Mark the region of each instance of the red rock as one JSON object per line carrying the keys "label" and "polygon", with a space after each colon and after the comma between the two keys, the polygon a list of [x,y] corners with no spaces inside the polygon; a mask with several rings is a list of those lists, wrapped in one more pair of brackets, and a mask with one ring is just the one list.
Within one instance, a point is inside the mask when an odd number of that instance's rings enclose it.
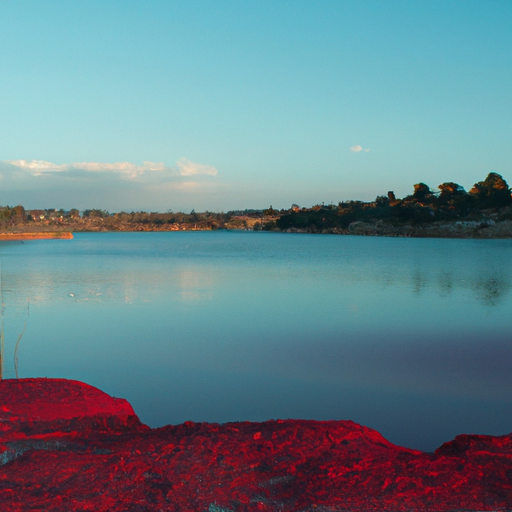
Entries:
{"label": "red rock", "polygon": [[143,426],[130,405],[126,400],[113,398],[98,389],[80,382],[61,379],[12,379],[0,381],[0,435],[3,440],[30,435],[63,432],[74,432],[100,429],[109,431],[128,430],[135,428],[149,428]]}
{"label": "red rock", "polygon": [[250,511],[409,511],[512,510],[512,436],[459,436],[430,454],[399,447],[388,442],[377,432],[349,421],[322,422],[295,420],[223,424],[189,423],[152,430],[141,424],[126,401],[112,398],[96,389],[78,382],[48,379],[0,381],[0,441],[3,450],[0,459],[0,511],[199,511],[203,512]]}

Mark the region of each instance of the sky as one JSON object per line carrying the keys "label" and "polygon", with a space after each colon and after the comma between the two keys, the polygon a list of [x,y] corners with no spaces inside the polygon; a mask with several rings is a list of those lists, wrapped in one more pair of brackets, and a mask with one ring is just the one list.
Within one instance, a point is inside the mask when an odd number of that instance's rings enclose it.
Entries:
{"label": "sky", "polygon": [[512,183],[512,30],[512,2],[508,0],[421,0],[411,1],[249,0],[245,1],[215,0],[89,0],[83,3],[60,0],[0,0],[0,204],[30,208],[99,208],[111,211],[222,211],[251,208],[289,208],[293,202],[305,207],[354,199],[367,201],[393,190],[398,198],[412,193],[414,183],[425,182],[432,188],[452,180],[468,189],[494,171]]}

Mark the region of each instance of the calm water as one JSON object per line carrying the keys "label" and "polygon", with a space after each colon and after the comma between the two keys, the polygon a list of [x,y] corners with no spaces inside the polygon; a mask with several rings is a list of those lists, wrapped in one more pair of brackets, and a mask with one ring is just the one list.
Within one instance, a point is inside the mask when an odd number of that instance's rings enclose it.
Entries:
{"label": "calm water", "polygon": [[373,427],[394,443],[430,451],[459,433],[504,434],[512,432],[512,347],[511,324],[512,298],[512,240],[449,240],[297,235],[239,232],[184,232],[168,233],[77,234],[73,241],[1,242],[0,253],[8,377],[14,377],[13,349],[26,321],[26,329],[19,346],[19,377],[61,377],[83,380],[115,396],[128,399],[143,422],[155,427],[187,420],[219,422],[279,418],[348,419]]}

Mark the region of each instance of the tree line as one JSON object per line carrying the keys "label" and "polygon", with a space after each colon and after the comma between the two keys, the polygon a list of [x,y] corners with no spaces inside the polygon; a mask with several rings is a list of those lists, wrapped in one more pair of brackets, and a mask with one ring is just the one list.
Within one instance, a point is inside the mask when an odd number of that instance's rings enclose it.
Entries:
{"label": "tree line", "polygon": [[480,219],[490,212],[499,220],[512,220],[512,198],[510,188],[501,175],[491,171],[484,180],[478,182],[468,191],[455,182],[444,182],[434,190],[422,182],[414,185],[412,194],[401,199],[396,198],[393,192],[378,196],[374,201],[366,202],[354,200],[340,202],[336,205],[318,205],[308,208],[301,208],[295,204],[289,209],[277,210],[273,208],[230,211],[226,213],[200,212],[193,210],[189,213],[168,211],[164,213],[139,211],[111,213],[101,209],[87,209],[81,212],[75,208],[68,210],[63,209],[27,210],[21,205],[0,207],[0,229],[19,229],[29,226],[51,226],[60,225],[70,230],[82,231],[95,230],[123,230],[226,229],[287,230],[291,229],[306,230],[311,232],[336,229],[345,229],[353,222],[360,221],[372,223],[378,221],[391,225],[419,225],[442,221],[453,221],[459,219]]}
{"label": "tree line", "polygon": [[356,221],[374,222],[379,220],[394,225],[417,225],[441,221],[450,221],[466,218],[477,219],[482,217],[483,212],[490,210],[497,213],[501,213],[500,220],[512,219],[512,198],[510,188],[501,175],[491,171],[484,180],[477,182],[468,192],[459,183],[447,182],[438,185],[438,191],[434,191],[424,183],[415,183],[413,193],[402,199],[397,199],[391,190],[386,196],[377,196],[375,200],[370,202],[354,201],[341,202],[336,205],[317,205],[311,208],[295,208],[279,216],[275,221],[275,227],[280,230],[295,229],[319,230],[337,228],[345,229],[352,223]]}

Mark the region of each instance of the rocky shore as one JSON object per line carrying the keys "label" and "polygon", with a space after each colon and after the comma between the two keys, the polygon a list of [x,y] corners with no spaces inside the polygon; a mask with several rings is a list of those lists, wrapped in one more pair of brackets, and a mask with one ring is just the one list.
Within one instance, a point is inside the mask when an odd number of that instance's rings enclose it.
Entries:
{"label": "rocky shore", "polygon": [[[477,221],[473,220],[446,222],[438,222],[420,225],[393,225],[384,223],[380,221],[374,222],[355,221],[346,228],[327,228],[323,229],[311,228],[290,228],[285,230],[273,229],[268,230],[289,233],[325,234],[368,236],[401,237],[432,238],[475,238],[479,239],[512,238],[512,221],[506,220],[497,222],[491,219]],[[128,225],[121,225],[111,226],[106,223],[84,223],[83,225],[77,226],[70,225],[66,227],[76,232],[132,232],[197,231],[212,230],[212,226],[183,224],[181,225],[157,225],[147,224],[139,226]],[[0,233],[0,241],[15,240],[50,239],[73,239],[72,231],[54,231],[52,226],[39,227],[40,231],[26,231],[22,230]],[[247,225],[242,225],[231,222],[220,228],[214,228],[234,231],[261,230],[253,224]]]}
{"label": "rocky shore", "polygon": [[481,220],[477,221],[469,220],[467,221],[441,222],[414,226],[414,225],[392,226],[381,222],[369,223],[357,221],[349,225],[344,234],[372,236],[391,236],[406,237],[429,238],[477,238],[481,239],[496,238],[512,238],[512,221],[506,221],[496,222],[492,220]]}
{"label": "rocky shore", "polygon": [[512,511],[512,434],[500,437],[463,435],[443,445],[434,453],[423,453],[391,444],[376,431],[349,421],[326,421],[279,420],[260,423],[240,423],[216,424],[194,423],[151,429],[140,422],[127,401],[110,397],[97,389],[79,382],[60,379],[23,379],[0,381],[0,510],[17,511],[186,511],[212,512],[261,511],[458,511]]}

